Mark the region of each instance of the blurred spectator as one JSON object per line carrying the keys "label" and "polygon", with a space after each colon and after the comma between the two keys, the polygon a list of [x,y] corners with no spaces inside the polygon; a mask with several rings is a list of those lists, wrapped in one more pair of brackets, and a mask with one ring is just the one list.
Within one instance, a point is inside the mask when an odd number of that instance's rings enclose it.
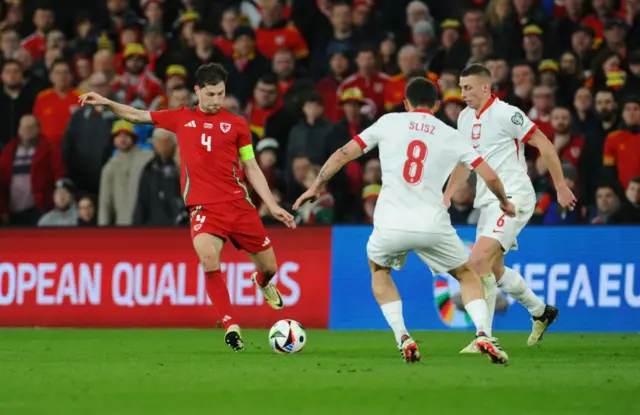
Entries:
{"label": "blurred spectator", "polygon": [[640,175],[640,98],[631,98],[623,105],[622,118],[624,123],[619,130],[609,133],[604,144],[604,152],[603,165],[609,168],[614,168],[617,172],[617,178],[620,184],[630,183],[631,179]]}
{"label": "blurred spectator", "polygon": [[37,97],[35,101],[33,112],[40,122],[41,126],[41,130],[44,137],[58,144],[62,141],[67,125],[72,115],[78,107],[78,99],[80,92],[72,87],[72,77],[69,64],[63,60],[57,60],[52,64],[50,75],[50,80],[53,85],[53,87],[43,91]]}
{"label": "blurred spectator", "polygon": [[215,62],[221,62],[225,56],[224,53],[213,44],[214,38],[212,34],[205,24],[199,22],[194,25],[193,34],[194,44],[195,46],[192,50],[188,51],[182,60],[189,73],[190,79],[194,80],[196,71],[200,65]]}
{"label": "blurred spectator", "polygon": [[640,176],[639,176],[632,179],[628,184],[625,194],[625,200],[623,200],[621,207],[611,218],[610,223],[615,224],[633,224],[637,225],[640,224]]}
{"label": "blurred spectator", "polygon": [[24,115],[20,120],[17,137],[9,142],[4,148],[0,157],[0,219],[2,223],[17,226],[34,226],[44,212],[50,210],[53,204],[53,191],[55,182],[64,176],[64,167],[58,146],[42,136],[37,118],[31,115]]}
{"label": "blurred spectator", "polygon": [[640,0],[625,0],[626,10],[626,21],[631,27],[629,32],[627,36],[628,45],[631,50],[636,49],[640,47]]}
{"label": "blurred spectator", "polygon": [[94,72],[100,72],[104,74],[107,78],[107,82],[111,85],[117,80],[116,75],[117,76],[114,65],[114,58],[112,53],[109,50],[103,49],[96,52],[93,57],[93,68]]}
{"label": "blurred spectator", "polygon": [[[268,226],[283,226],[283,223],[272,216],[270,211],[266,204],[261,201],[258,208],[258,213],[261,218],[263,223]],[[272,189],[272,193],[274,200],[278,205],[282,205],[283,201],[281,192],[276,189]]]}
{"label": "blurred spectator", "polygon": [[[277,140],[273,138],[267,137],[259,141],[255,147],[256,153],[257,161],[271,189],[284,189],[286,185],[284,174],[282,172],[278,167],[278,162],[279,144]],[[259,197],[253,190],[252,198],[257,206],[261,203]]]}
{"label": "blurred spectator", "polygon": [[564,0],[563,3],[564,9],[561,17],[556,19],[550,24],[551,34],[550,40],[551,39],[555,40],[550,45],[554,52],[554,55],[558,55],[560,51],[565,51],[571,48],[571,41],[572,35],[579,24],[584,14],[585,9],[583,0]]}
{"label": "blurred spectator", "polygon": [[275,54],[272,61],[272,72],[277,76],[279,94],[282,96],[286,93],[293,84],[297,75],[296,72],[296,61],[292,52],[287,49],[280,49]]}
{"label": "blurred spectator", "polygon": [[288,190],[287,200],[293,201],[305,191],[304,182],[309,169],[311,167],[311,163],[309,159],[306,155],[300,155],[294,157],[292,161],[289,164],[291,167],[292,178],[290,182],[287,175],[287,192]]}
{"label": "blurred spectator", "polygon": [[248,119],[250,130],[260,138],[264,137],[264,130],[267,119],[279,109],[279,93],[277,79],[275,75],[271,74],[267,74],[259,80],[254,89],[253,99],[247,104],[246,111],[246,118]]}
{"label": "blurred spectator", "polygon": [[8,59],[3,61],[1,74],[2,88],[2,92],[0,95],[0,149],[16,136],[20,119],[26,114],[30,114],[33,107],[35,96],[33,91],[25,87],[23,75],[20,64],[16,60]]}
{"label": "blurred spectator", "polygon": [[140,3],[144,16],[146,20],[147,26],[152,26],[161,28],[164,33],[164,17],[163,0],[141,0]]}
{"label": "blurred spectator", "polygon": [[475,197],[475,174],[469,176],[469,179],[461,184],[454,194],[451,199],[451,205],[448,210],[451,219],[451,223],[455,225],[474,225],[478,223],[480,212],[479,210],[473,207],[473,201]]}
{"label": "blurred spectator", "polygon": [[604,36],[605,26],[605,22],[616,17],[623,18],[623,15],[615,11],[613,6],[614,0],[590,0],[591,6],[593,12],[585,17],[581,22],[582,24],[590,27],[594,32],[598,39],[602,39]]}
{"label": "blurred spectator", "polygon": [[554,131],[551,122],[551,111],[555,106],[555,100],[553,91],[550,87],[543,85],[538,85],[533,90],[533,108],[528,112],[528,116],[540,129],[547,137],[553,135]]}
{"label": "blurred spectator", "polygon": [[152,144],[155,154],[153,159],[147,163],[141,174],[136,205],[133,218],[133,225],[140,226],[176,226],[188,220],[188,216],[180,190],[180,172],[173,159],[176,147],[176,138],[174,134],[166,130],[156,128],[153,132]]}
{"label": "blurred spectator", "polygon": [[100,186],[98,216],[98,225],[103,226],[113,225],[122,226],[131,225],[139,188],[140,179],[143,169],[153,157],[153,152],[144,150],[135,145],[137,138],[131,124],[123,120],[115,122],[111,131],[115,147],[118,151],[105,165],[102,170]]}
{"label": "blurred spectator", "polygon": [[397,46],[395,42],[393,34],[389,34],[379,45],[379,51],[378,55],[379,59],[378,68],[383,72],[389,74],[396,74],[400,71],[397,62],[397,52],[398,54]]}
{"label": "blurred spectator", "polygon": [[[553,132],[548,137],[553,143],[560,159],[576,168],[580,163],[580,159],[584,145],[584,138],[579,135],[573,134],[571,130],[571,115],[569,109],[564,107],[555,107],[551,113],[551,123]],[[537,166],[538,174],[542,175],[546,175],[549,170],[540,156],[537,160]]]}
{"label": "blurred spectator", "polygon": [[437,39],[435,35],[435,30],[432,23],[425,21],[417,21],[412,28],[412,37],[413,41],[412,44],[416,47],[420,54],[421,61],[425,68],[429,68],[432,62],[436,57],[438,53],[438,46]]}
{"label": "blurred spectator", "polygon": [[441,119],[447,124],[453,128],[457,128],[457,121],[460,114],[466,105],[463,99],[459,90],[449,90],[444,92],[442,103],[442,114]]}
{"label": "blurred spectator", "polygon": [[305,41],[297,28],[292,23],[287,21],[283,15],[283,0],[262,0],[260,4],[262,20],[255,32],[257,50],[268,59],[272,59],[278,49],[285,48],[290,49],[294,54],[297,59],[302,60],[308,57],[309,51]]}
{"label": "blurred spectator", "polygon": [[89,84],[89,78],[93,72],[91,65],[91,60],[88,56],[79,54],[75,56],[73,63],[73,76],[74,74],[76,88],[83,93],[90,91]]}
{"label": "blurred spectator", "polygon": [[372,118],[376,118],[383,114],[384,110],[384,90],[389,78],[386,74],[379,72],[376,68],[376,50],[368,45],[364,45],[358,50],[356,58],[357,72],[344,80],[340,85],[336,96],[340,97],[344,91],[354,88],[358,88],[362,93],[365,100],[365,104],[362,109],[363,113]]}
{"label": "blurred spectator", "polygon": [[395,107],[403,102],[408,75],[413,71],[419,70],[422,66],[420,57],[420,53],[416,47],[412,45],[404,45],[397,54],[398,65],[400,72],[399,74],[390,78],[384,88],[384,106],[386,111],[390,111]]}
{"label": "blurred spectator", "polygon": [[447,68],[463,68],[469,60],[469,47],[461,35],[461,25],[459,21],[454,19],[446,19],[440,24],[441,34],[439,49],[436,55],[429,66],[429,70],[438,73]]}
{"label": "blurred spectator", "polygon": [[254,32],[250,27],[244,26],[239,26],[234,33],[233,52],[232,57],[226,58],[223,63],[228,73],[227,92],[236,96],[240,101],[243,106],[251,96],[258,81],[261,77],[269,71],[269,62],[261,55],[255,51],[255,36]]}
{"label": "blurred spectator", "polygon": [[[318,164],[323,163],[326,159],[326,148],[325,137],[331,125],[328,120],[324,117],[324,110],[321,97],[315,93],[311,93],[304,101],[302,108],[304,118],[291,130],[288,142],[287,157],[289,167],[294,158],[301,156],[306,156],[312,164]],[[290,169],[286,173],[287,181],[291,182],[293,179],[293,173]]]}
{"label": "blurred spectator", "polygon": [[191,107],[193,104],[193,99],[191,91],[185,86],[181,86],[173,89],[170,96],[169,101],[169,108],[173,109],[185,107]]}
{"label": "blurred spectator", "polygon": [[485,63],[492,75],[492,91],[495,96],[502,100],[504,100],[508,95],[510,91],[509,66],[507,62],[503,57],[494,56],[487,59]]}
{"label": "blurred spectator", "polygon": [[[334,216],[334,205],[335,201],[332,195],[325,188],[316,200],[304,204],[296,211],[295,218],[296,223],[307,225],[332,225]],[[321,169],[320,167],[314,165],[309,168],[304,181],[304,185],[306,189],[310,188],[316,179]]]}
{"label": "blurred spectator", "polygon": [[604,40],[601,46],[602,49],[606,49],[624,56],[627,54],[627,48],[625,41],[629,27],[623,19],[617,18],[608,20],[605,24]]}
{"label": "blurred spectator", "polygon": [[157,109],[163,93],[162,85],[158,79],[150,73],[145,70],[148,60],[147,52],[144,46],[138,43],[130,43],[125,47],[124,54],[124,63],[125,73],[114,82],[113,89],[117,101],[129,105],[136,105],[153,110]]}
{"label": "blurred spectator", "polygon": [[35,29],[34,33],[27,37],[22,42],[22,47],[26,49],[31,55],[33,60],[36,61],[43,57],[46,49],[46,33],[52,26],[54,22],[54,12],[50,5],[45,2],[37,6],[33,16],[33,22]]}
{"label": "blurred spectator", "polygon": [[542,60],[538,66],[539,80],[541,85],[546,86],[552,89],[556,95],[556,100],[559,86],[558,77],[559,67],[556,61],[550,59]]}
{"label": "blurred spectator", "polygon": [[575,53],[579,60],[579,66],[587,71],[582,75],[586,78],[592,74],[590,70],[594,56],[594,52],[595,36],[593,30],[587,26],[577,26],[574,30],[571,38],[572,52]]}
{"label": "blurred spectator", "polygon": [[474,36],[486,32],[486,17],[483,9],[473,7],[465,10],[462,16],[462,21],[464,26],[465,36],[464,40],[467,42]]}
{"label": "blurred spectator", "polygon": [[164,78],[165,80],[164,87],[165,93],[164,96],[166,97],[161,100],[160,105],[161,106],[165,105],[167,100],[166,96],[171,96],[173,92],[176,88],[186,87],[188,80],[188,73],[185,67],[181,65],[172,64],[167,67]]}
{"label": "blurred spectator", "polygon": [[574,126],[573,128],[576,132],[585,136],[593,131],[594,128],[597,127],[599,121],[594,110],[594,100],[589,88],[582,87],[575,91],[573,102],[574,122]]}
{"label": "blurred spectator", "polygon": [[535,83],[535,75],[530,65],[525,62],[517,62],[511,66],[511,79],[513,86],[511,93],[505,98],[506,102],[519,108],[524,112],[528,112],[532,106],[532,96]]}
{"label": "blurred spectator", "polygon": [[227,110],[237,115],[242,115],[241,112],[241,107],[239,102],[235,96],[231,95],[226,95],[224,100],[223,103],[223,107]]}
{"label": "blurred spectator", "polygon": [[331,55],[329,62],[329,74],[320,80],[316,85],[316,92],[321,95],[324,103],[325,111],[325,117],[330,121],[334,123],[341,119],[343,114],[338,104],[338,99],[337,92],[340,84],[350,72],[350,64],[348,56],[343,52],[336,52]]}
{"label": "blurred spectator", "polygon": [[15,54],[20,48],[20,38],[18,33],[15,29],[11,27],[7,27],[0,31],[0,58],[2,62],[14,58]]}
{"label": "blurred spectator", "polygon": [[485,33],[474,34],[471,39],[470,44],[471,55],[466,65],[477,64],[485,64],[486,60],[493,54],[493,39],[489,34]]}
{"label": "blurred spectator", "polygon": [[69,227],[77,225],[78,215],[77,206],[74,199],[74,185],[68,178],[62,178],[56,182],[53,194],[53,209],[43,215],[38,222],[38,227]]}
{"label": "blurred spectator", "polygon": [[[581,210],[580,205],[576,206],[571,212],[561,206],[557,201],[554,195],[548,192],[541,197],[536,206],[535,212],[532,221],[535,223],[541,223],[547,225],[576,224],[581,221]],[[567,163],[562,165],[566,185],[574,192],[576,192],[577,174],[575,167]]]}
{"label": "blurred spectator", "polygon": [[226,56],[232,56],[233,52],[234,32],[240,25],[240,18],[237,8],[231,7],[224,10],[222,14],[221,24],[222,34],[216,37],[214,41],[214,46],[221,50]]}
{"label": "blurred spectator", "polygon": [[69,42],[69,47],[77,53],[82,54],[90,55],[94,52],[96,40],[90,33],[92,24],[91,20],[91,16],[89,12],[80,11],[76,14],[76,18],[74,24],[74,33],[75,37]]}
{"label": "blurred spectator", "polygon": [[79,227],[93,227],[97,226],[96,207],[95,199],[91,196],[87,195],[84,195],[78,198],[77,207],[78,212],[77,225]]}
{"label": "blurred spectator", "polygon": [[[67,170],[67,176],[81,192],[98,195],[102,168],[107,161],[113,149],[113,142],[111,134],[112,125],[116,118],[114,114],[103,106],[87,106],[80,109],[73,114],[67,128],[62,144],[62,150]],[[89,80],[89,86],[90,90],[106,97],[110,97],[111,91],[104,73],[93,73]]]}
{"label": "blurred spectator", "polygon": [[175,59],[171,52],[167,50],[166,42],[164,38],[161,26],[154,24],[148,24],[144,31],[143,43],[147,51],[148,59],[146,70],[154,74],[156,77],[160,79],[164,77],[167,69]]}
{"label": "blurred spectator", "polygon": [[[624,98],[631,95],[638,94],[638,91],[640,91],[640,49],[629,54],[628,58],[629,72],[626,81],[624,89],[621,93],[622,97]],[[640,0],[637,0],[639,4],[640,4]],[[640,21],[639,24],[640,27]]]}
{"label": "blurred spectator", "polygon": [[534,67],[538,67],[544,56],[543,30],[538,25],[531,25],[523,28],[523,41],[524,59]]}
{"label": "blurred spectator", "polygon": [[595,204],[596,205],[591,207],[588,219],[590,224],[609,224],[611,218],[618,210],[620,206],[620,201],[613,186],[608,184],[600,184],[596,187]]}
{"label": "blurred spectator", "polygon": [[378,184],[372,184],[364,187],[362,191],[362,198],[363,208],[365,215],[365,223],[373,224],[373,217],[378,197],[382,186]]}
{"label": "blurred spectator", "polygon": [[487,7],[487,18],[490,31],[494,39],[498,40],[497,44],[499,45],[501,40],[500,36],[503,31],[504,25],[507,18],[512,12],[513,4],[511,0],[491,0]]}

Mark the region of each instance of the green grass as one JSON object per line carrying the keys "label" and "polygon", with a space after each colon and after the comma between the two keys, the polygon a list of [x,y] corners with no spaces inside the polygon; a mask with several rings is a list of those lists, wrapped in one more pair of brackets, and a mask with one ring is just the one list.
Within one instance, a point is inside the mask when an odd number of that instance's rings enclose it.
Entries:
{"label": "green grass", "polygon": [[223,343],[221,331],[173,330],[0,330],[0,414],[129,415],[198,414],[284,414],[466,414],[479,411],[490,414],[621,414],[640,413],[640,335],[574,335],[550,333],[539,348],[527,348],[525,333],[503,334],[500,340],[512,359],[508,367],[491,365],[484,356],[458,356],[458,352],[470,339],[469,333],[421,332],[412,333],[420,344],[423,362],[406,366],[395,349],[390,332],[345,332],[309,331],[309,343],[300,355],[281,356],[269,351],[266,330],[248,330],[244,332],[247,350],[235,355]]}

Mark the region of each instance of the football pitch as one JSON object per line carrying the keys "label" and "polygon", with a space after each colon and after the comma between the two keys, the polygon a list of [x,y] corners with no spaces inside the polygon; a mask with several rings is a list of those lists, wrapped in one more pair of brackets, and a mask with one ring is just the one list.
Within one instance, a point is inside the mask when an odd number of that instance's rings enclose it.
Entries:
{"label": "football pitch", "polygon": [[222,330],[87,330],[9,329],[0,331],[0,414],[89,414],[93,415],[236,414],[467,414],[480,412],[490,414],[640,414],[640,335],[590,335],[549,333],[538,348],[526,348],[526,333],[501,334],[500,339],[511,360],[509,367],[491,365],[484,356],[461,356],[457,353],[470,339],[470,333],[432,332],[413,332],[423,355],[421,364],[405,365],[396,351],[391,332],[350,332],[309,330],[307,347],[298,355],[276,355],[268,347],[267,330],[247,330],[243,332],[247,349],[235,355],[224,343]]}

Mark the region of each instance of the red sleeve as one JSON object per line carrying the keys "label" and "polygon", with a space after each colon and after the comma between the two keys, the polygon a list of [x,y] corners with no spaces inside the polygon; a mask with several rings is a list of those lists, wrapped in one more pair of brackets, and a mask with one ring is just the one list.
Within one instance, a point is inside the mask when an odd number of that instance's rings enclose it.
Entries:
{"label": "red sleeve", "polygon": [[240,127],[238,137],[237,146],[238,150],[248,145],[252,145],[252,138],[249,126],[246,120],[242,119],[239,121]]}
{"label": "red sleeve", "polygon": [[151,118],[153,123],[156,127],[168,130],[175,133],[181,119],[180,114],[182,112],[182,108],[178,109],[172,109],[157,111],[150,112]]}

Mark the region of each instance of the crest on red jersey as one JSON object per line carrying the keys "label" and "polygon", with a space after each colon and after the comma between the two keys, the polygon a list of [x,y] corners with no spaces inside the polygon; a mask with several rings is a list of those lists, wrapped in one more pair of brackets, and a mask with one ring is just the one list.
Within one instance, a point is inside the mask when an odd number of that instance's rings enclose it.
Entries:
{"label": "crest on red jersey", "polygon": [[479,140],[481,136],[481,128],[482,124],[474,124],[472,128],[472,139],[475,140]]}
{"label": "crest on red jersey", "polygon": [[229,132],[231,127],[231,124],[227,123],[220,123],[220,127],[222,132],[225,133]]}

